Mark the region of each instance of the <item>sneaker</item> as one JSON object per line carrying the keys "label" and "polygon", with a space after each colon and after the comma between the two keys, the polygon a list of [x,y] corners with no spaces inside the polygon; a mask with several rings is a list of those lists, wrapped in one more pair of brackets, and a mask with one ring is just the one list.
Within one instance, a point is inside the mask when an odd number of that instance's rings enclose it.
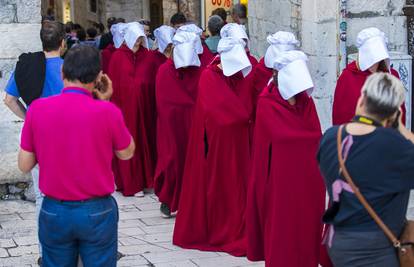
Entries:
{"label": "sneaker", "polygon": [[171,216],[172,218],[170,209],[167,205],[167,204],[162,203],[160,207],[161,215],[164,218],[171,218]]}
{"label": "sneaker", "polygon": [[143,198],[145,196],[144,191],[139,191],[141,192],[136,193],[134,196],[139,198]]}

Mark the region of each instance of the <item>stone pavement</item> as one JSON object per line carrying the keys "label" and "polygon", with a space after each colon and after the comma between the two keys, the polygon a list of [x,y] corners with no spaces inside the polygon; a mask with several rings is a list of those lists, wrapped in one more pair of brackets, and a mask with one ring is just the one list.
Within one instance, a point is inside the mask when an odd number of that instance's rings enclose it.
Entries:
{"label": "stone pavement", "polygon": [[[123,267],[137,266],[160,267],[193,267],[197,266],[208,267],[264,266],[264,263],[251,263],[245,258],[236,258],[224,253],[206,252],[191,250],[184,250],[171,244],[174,219],[164,219],[160,217],[159,204],[156,197],[152,194],[147,195],[143,198],[125,198],[116,192],[115,196],[118,202],[120,214],[119,229],[119,250],[124,256],[118,261],[118,266]],[[34,204],[30,202],[18,201],[0,201],[0,267],[37,266],[38,251]]]}

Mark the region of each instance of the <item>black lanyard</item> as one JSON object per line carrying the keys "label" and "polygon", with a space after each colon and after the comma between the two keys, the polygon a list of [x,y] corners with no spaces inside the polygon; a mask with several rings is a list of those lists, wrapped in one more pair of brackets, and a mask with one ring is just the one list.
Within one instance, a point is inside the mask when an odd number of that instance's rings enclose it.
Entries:
{"label": "black lanyard", "polygon": [[379,127],[383,127],[383,125],[379,122],[375,120],[364,116],[358,115],[356,115],[352,120],[352,122],[360,123],[373,126]]}

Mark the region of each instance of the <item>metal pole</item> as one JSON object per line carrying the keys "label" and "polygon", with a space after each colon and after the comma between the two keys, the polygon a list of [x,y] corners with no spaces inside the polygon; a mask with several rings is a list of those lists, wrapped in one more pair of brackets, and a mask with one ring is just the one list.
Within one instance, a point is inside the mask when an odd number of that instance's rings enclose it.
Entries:
{"label": "metal pole", "polygon": [[[408,17],[407,18],[407,37],[408,49],[408,53],[414,60],[414,0],[406,0],[406,4],[403,8],[403,14]],[[411,116],[411,125],[413,126],[414,124],[414,116]],[[413,92],[411,102],[412,103],[414,103],[414,91],[411,92]],[[414,79],[414,68],[413,66],[411,75]],[[411,106],[411,113],[413,110],[413,104]],[[414,127],[411,128],[412,132],[414,128]],[[411,89],[412,91],[413,89],[413,85]]]}
{"label": "metal pole", "polygon": [[346,67],[347,61],[347,48],[346,44],[347,38],[347,20],[346,22],[347,14],[347,0],[339,0],[339,74]]}

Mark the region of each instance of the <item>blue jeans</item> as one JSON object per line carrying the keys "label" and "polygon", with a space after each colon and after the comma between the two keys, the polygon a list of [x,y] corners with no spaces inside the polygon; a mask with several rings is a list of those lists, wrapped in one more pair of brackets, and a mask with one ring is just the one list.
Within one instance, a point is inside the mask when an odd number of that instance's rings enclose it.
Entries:
{"label": "blue jeans", "polygon": [[117,231],[119,218],[117,205],[115,199],[111,197],[96,199],[84,202],[64,202],[55,200],[45,197],[41,209],[39,219],[39,239],[42,247],[43,257],[43,267],[76,267],[79,254],[85,267],[109,267],[116,266],[118,237]]}

